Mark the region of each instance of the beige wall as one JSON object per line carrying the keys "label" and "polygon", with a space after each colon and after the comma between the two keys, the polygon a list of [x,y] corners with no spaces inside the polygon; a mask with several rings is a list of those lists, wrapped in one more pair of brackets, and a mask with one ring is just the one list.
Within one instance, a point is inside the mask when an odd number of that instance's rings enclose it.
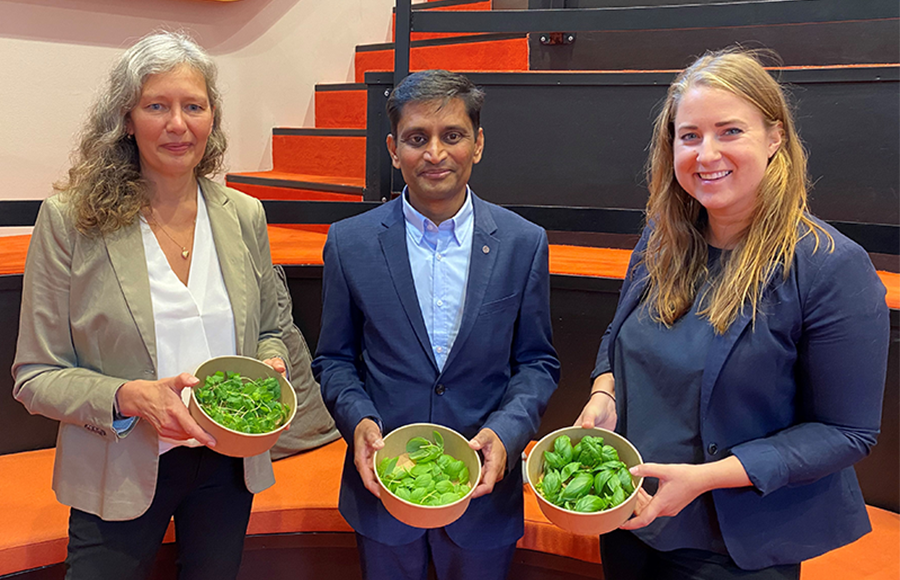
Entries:
{"label": "beige wall", "polygon": [[[0,199],[41,199],[51,192],[50,184],[64,175],[77,132],[96,91],[101,86],[112,62],[132,42],[156,28],[185,28],[215,57],[220,69],[220,85],[224,93],[225,124],[230,140],[228,166],[233,172],[271,169],[271,130],[272,126],[314,127],[314,85],[319,82],[353,82],[354,46],[360,44],[388,41],[393,0],[242,0],[227,3],[196,0],[0,0]],[[22,228],[0,228],[0,234],[21,233]]]}

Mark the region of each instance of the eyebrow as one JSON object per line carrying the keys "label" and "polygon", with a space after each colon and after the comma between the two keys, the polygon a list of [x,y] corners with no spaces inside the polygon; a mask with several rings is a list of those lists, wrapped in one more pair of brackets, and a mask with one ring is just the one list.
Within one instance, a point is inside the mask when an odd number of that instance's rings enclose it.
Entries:
{"label": "eyebrow", "polygon": [[[444,133],[448,132],[453,131],[465,134],[469,134],[468,128],[461,126],[449,126],[443,128],[441,132]],[[409,127],[401,132],[401,137],[413,133],[419,132],[423,132],[426,130],[422,127]]]}
{"label": "eyebrow", "polygon": [[[717,122],[713,125],[716,127],[720,127],[730,125],[745,125],[746,123],[739,119],[735,118]],[[682,124],[675,129],[680,130],[690,130],[697,129],[699,126],[692,124]]]}

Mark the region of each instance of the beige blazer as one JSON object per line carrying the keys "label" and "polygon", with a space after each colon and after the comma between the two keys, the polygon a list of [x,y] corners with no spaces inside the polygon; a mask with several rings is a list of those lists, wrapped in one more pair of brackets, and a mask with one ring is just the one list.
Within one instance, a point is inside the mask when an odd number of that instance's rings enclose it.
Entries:
{"label": "beige blazer", "polygon": [[[130,433],[120,438],[112,428],[114,395],[119,386],[131,379],[157,380],[157,357],[149,281],[139,223],[134,223],[106,236],[86,237],[75,230],[66,202],[57,195],[43,202],[28,251],[24,280],[17,351],[13,369],[14,395],[30,412],[61,421],[52,486],[60,502],[108,520],[131,520],[146,512],[152,501],[157,480],[158,434],[148,421],[139,421]],[[262,359],[278,356],[288,359],[277,323],[277,299],[264,212],[260,201],[206,179],[200,179],[215,245],[234,316],[237,353]],[[245,482],[251,493],[259,492],[275,483],[269,453],[244,459]]]}

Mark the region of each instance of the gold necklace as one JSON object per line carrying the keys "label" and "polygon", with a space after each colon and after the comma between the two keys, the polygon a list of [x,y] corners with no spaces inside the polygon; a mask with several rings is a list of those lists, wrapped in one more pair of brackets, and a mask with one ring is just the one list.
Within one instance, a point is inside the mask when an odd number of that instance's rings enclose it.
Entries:
{"label": "gold necklace", "polygon": [[[186,260],[189,258],[191,251],[184,245],[175,240],[173,236],[157,221],[152,216],[152,207],[151,210],[151,215],[147,222],[158,227],[163,233],[167,237],[174,243],[181,248],[181,257]],[[193,246],[193,242],[196,222],[196,217],[195,217],[192,224],[190,245]]]}

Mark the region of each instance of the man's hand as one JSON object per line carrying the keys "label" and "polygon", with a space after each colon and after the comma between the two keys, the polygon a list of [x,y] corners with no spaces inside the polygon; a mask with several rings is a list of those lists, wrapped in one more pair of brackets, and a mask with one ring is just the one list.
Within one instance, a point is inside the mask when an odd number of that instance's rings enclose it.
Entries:
{"label": "man's hand", "polygon": [[181,391],[185,388],[191,388],[199,383],[199,379],[188,373],[182,373],[176,376],[153,381],[140,380],[128,381],[117,390],[116,399],[120,413],[127,417],[140,417],[150,422],[157,431],[160,437],[176,440],[187,440],[192,438],[209,447],[214,447],[216,443],[215,439],[198,425],[191,416],[181,397]]}
{"label": "man's hand", "polygon": [[476,498],[491,493],[495,484],[503,478],[506,469],[507,459],[507,452],[501,440],[493,430],[486,428],[480,431],[469,443],[470,448],[481,452],[484,459],[480,481],[474,490],[471,497]]}
{"label": "man's hand", "polygon": [[377,481],[377,475],[374,468],[374,458],[375,452],[383,448],[384,444],[381,431],[376,423],[370,419],[362,419],[354,430],[354,463],[366,488],[376,496],[380,498],[380,488]]}

